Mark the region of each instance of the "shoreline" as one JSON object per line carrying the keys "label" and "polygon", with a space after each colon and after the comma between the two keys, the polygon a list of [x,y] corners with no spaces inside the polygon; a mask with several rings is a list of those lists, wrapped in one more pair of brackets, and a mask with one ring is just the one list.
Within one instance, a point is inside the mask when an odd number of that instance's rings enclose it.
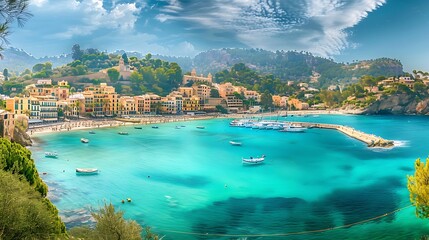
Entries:
{"label": "shoreline", "polygon": [[168,116],[147,116],[139,118],[121,118],[96,120],[92,119],[87,119],[71,120],[67,122],[62,122],[57,124],[36,126],[27,130],[26,132],[30,137],[42,134],[56,133],[81,130],[88,130],[100,128],[120,127],[121,126],[139,125],[160,124],[172,122],[182,122],[198,120],[205,120],[217,118],[243,118],[247,116],[257,117],[261,117],[281,115],[323,115],[332,115],[359,114],[359,112],[342,111],[334,110],[306,110],[288,111],[282,110],[277,112],[250,114],[230,114],[208,115],[194,116],[190,115]]}

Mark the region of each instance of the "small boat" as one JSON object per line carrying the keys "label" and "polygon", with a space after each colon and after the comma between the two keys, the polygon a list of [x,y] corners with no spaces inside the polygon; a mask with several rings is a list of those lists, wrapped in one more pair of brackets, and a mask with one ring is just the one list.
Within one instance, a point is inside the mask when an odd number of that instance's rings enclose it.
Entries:
{"label": "small boat", "polygon": [[260,156],[262,157],[258,157],[254,158],[252,157],[246,158],[242,158],[242,163],[245,164],[258,164],[263,163],[265,159],[265,155]]}
{"label": "small boat", "polygon": [[288,126],[286,127],[282,130],[279,131],[283,132],[287,132],[300,133],[305,132],[305,131],[307,128],[299,126]]}
{"label": "small boat", "polygon": [[231,141],[229,141],[230,144],[234,146],[240,146],[243,144],[241,142]]}
{"label": "small boat", "polygon": [[58,156],[57,152],[45,152],[45,157],[50,158],[57,158]]}
{"label": "small boat", "polygon": [[205,127],[203,126],[198,126],[195,128],[200,129],[205,129]]}
{"label": "small boat", "polygon": [[182,127],[182,128],[187,126],[184,125],[179,126]]}
{"label": "small boat", "polygon": [[83,143],[89,143],[89,139],[83,138],[82,138],[79,140]]}
{"label": "small boat", "polygon": [[76,168],[76,173],[85,174],[96,174],[98,173],[98,169],[94,168]]}
{"label": "small boat", "polygon": [[93,131],[89,131],[89,134],[95,134],[95,132]]}
{"label": "small boat", "polygon": [[128,135],[128,132],[118,132],[119,135]]}
{"label": "small boat", "polygon": [[153,129],[158,129],[160,127],[156,126],[152,126]]}
{"label": "small boat", "polygon": [[142,127],[136,126],[135,125],[134,129],[142,129]]}
{"label": "small boat", "polygon": [[175,129],[181,129],[180,126],[175,126]]}

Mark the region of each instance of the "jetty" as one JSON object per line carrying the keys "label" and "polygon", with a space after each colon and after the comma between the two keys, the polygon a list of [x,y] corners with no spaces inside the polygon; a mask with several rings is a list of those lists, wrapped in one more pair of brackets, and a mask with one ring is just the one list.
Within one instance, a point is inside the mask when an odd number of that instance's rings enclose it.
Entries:
{"label": "jetty", "polygon": [[377,136],[373,134],[369,134],[355,129],[351,127],[341,125],[333,124],[316,123],[304,122],[289,122],[290,124],[295,125],[299,125],[304,127],[313,128],[330,129],[334,129],[339,131],[351,137],[363,142],[367,144],[368,147],[379,147],[386,148],[393,147],[394,145],[394,141],[392,140],[387,140],[381,137]]}
{"label": "jetty", "polygon": [[[321,123],[307,122],[283,121],[277,121],[255,120],[243,119],[241,120],[235,120],[230,123],[230,126],[241,127],[249,127],[259,129],[275,129],[277,130],[282,128],[287,129],[292,128],[310,128],[331,129],[336,130],[348,136],[356,139],[367,144],[368,147],[375,148],[389,148],[394,147],[394,141],[385,139],[379,136],[373,134],[369,134],[355,129],[351,127],[342,125]],[[285,131],[284,129],[279,131]]]}

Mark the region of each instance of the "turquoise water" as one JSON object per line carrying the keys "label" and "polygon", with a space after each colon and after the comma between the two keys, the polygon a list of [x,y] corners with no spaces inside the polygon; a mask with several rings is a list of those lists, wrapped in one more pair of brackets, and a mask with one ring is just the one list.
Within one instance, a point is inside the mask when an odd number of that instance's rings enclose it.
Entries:
{"label": "turquoise water", "polygon": [[[139,129],[126,127],[95,129],[96,134],[91,135],[86,131],[78,131],[40,135],[35,139],[37,143],[31,148],[39,173],[46,172],[42,177],[49,186],[49,197],[58,208],[68,227],[91,223],[89,211],[109,201],[125,212],[125,216],[151,228],[167,239],[237,239],[217,236],[195,236],[169,232],[174,231],[201,233],[240,234],[283,233],[318,230],[362,221],[409,205],[406,176],[414,172],[413,165],[416,158],[426,158],[429,153],[429,118],[414,116],[401,117],[385,116],[322,116],[316,117],[290,117],[286,120],[344,124],[389,139],[400,141],[401,146],[390,150],[369,149],[363,143],[332,130],[310,129],[305,133],[283,133],[270,130],[257,130],[228,127],[229,119],[220,119],[158,125],[160,129],[154,129],[149,125]],[[400,212],[378,220],[356,226],[319,233],[278,237],[264,237],[263,239],[415,239],[429,232],[429,221],[416,219],[412,207]],[[241,157],[254,156],[266,154],[266,164],[255,166],[242,166]],[[88,168],[99,168],[100,174],[91,176],[77,176],[74,168]],[[44,151],[58,151],[58,159],[44,158]],[[230,146],[229,140],[241,141],[243,146]],[[81,144],[80,137],[90,138],[90,144]],[[133,202],[122,204],[121,199],[131,198]],[[118,131],[127,131],[130,135],[117,135]],[[175,129],[176,124],[187,126]],[[206,129],[197,129],[202,124]]]}

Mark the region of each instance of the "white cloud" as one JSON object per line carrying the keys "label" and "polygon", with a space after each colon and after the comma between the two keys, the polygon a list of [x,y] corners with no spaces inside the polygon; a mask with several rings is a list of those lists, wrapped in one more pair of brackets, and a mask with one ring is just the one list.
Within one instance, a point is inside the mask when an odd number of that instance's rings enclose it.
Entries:
{"label": "white cloud", "polygon": [[[288,50],[306,50],[324,56],[330,56],[338,53],[342,50],[354,44],[348,42],[349,35],[347,30],[356,25],[372,11],[385,4],[386,0],[304,0],[300,1],[278,0],[214,0],[210,2],[196,3],[183,7],[178,1],[174,0],[155,17],[161,22],[181,20],[194,24],[192,29],[210,29],[222,31],[234,35],[236,39],[247,46],[275,50],[281,49]],[[171,9],[176,10],[171,14]]]}
{"label": "white cloud", "polygon": [[49,1],[47,0],[30,0],[30,4],[33,5],[38,6],[36,7],[41,7],[47,3]]}
{"label": "white cloud", "polygon": [[[88,0],[76,1],[78,0],[66,1],[62,0],[51,4],[50,8],[53,8],[57,5],[62,5],[60,9],[69,11],[68,14],[74,14],[76,23],[69,26],[64,31],[53,34],[53,36],[62,39],[69,39],[75,36],[83,36],[92,34],[95,31],[99,29],[116,29],[122,31],[128,31],[133,30],[139,14],[141,10],[141,7],[137,7],[135,3],[127,3],[115,4],[111,10],[108,10],[103,7],[103,0]],[[68,5],[66,6],[60,4],[65,2]],[[45,11],[50,12],[49,8]]]}

